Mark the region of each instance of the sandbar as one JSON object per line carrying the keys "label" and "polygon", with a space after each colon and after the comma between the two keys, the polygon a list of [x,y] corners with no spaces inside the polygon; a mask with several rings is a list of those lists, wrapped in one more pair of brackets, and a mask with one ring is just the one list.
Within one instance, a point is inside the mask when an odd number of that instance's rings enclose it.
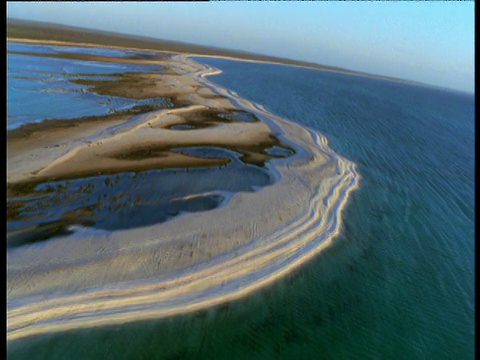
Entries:
{"label": "sandbar", "polygon": [[[7,136],[7,198],[25,198],[32,194],[36,185],[47,182],[156,169],[222,167],[226,159],[195,156],[174,150],[183,147],[217,147],[234,151],[246,165],[267,168],[275,179],[274,183],[254,191],[234,193],[223,206],[208,210],[184,214],[165,222],[115,231],[99,231],[85,227],[71,235],[57,236],[37,245],[9,248],[7,266],[7,339],[11,341],[42,333],[159,318],[203,309],[242,297],[280,278],[328,247],[341,228],[341,213],[351,192],[357,188],[359,179],[355,164],[332,151],[324,136],[268,112],[260,105],[253,103],[209,82],[207,78],[220,71],[190,60],[186,54],[164,54],[152,59],[129,59],[128,62],[153,62],[169,70],[163,73],[129,73],[114,80],[78,82],[100,93],[127,96],[171,98],[173,106],[134,113],[123,113],[72,120],[52,120],[11,131]],[[274,156],[265,150],[274,146],[289,150],[289,156]],[[247,114],[252,121],[235,120],[238,113]],[[11,206],[10,219],[17,217],[18,208]],[[114,61],[96,58],[91,61]],[[72,217],[83,215],[73,212]]]}

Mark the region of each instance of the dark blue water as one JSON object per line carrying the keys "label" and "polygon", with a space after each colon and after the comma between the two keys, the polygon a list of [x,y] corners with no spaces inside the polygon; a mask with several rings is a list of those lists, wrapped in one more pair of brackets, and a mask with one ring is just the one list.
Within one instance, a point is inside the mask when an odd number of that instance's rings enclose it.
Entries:
{"label": "dark blue water", "polygon": [[284,66],[202,58],[200,61],[225,71],[210,80],[262,105],[275,114],[317,130],[327,136],[332,149],[358,164],[360,188],[352,194],[343,215],[343,230],[330,248],[286,278],[245,298],[210,310],[161,320],[41,336],[9,344],[9,353],[18,358],[29,358],[33,354],[41,358],[227,359],[474,359],[474,96],[470,95],[373,79]]}

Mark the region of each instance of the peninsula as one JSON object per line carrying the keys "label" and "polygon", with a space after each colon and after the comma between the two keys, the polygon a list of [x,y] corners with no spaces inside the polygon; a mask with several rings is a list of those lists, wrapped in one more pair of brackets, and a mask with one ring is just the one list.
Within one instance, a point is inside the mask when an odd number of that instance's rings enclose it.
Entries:
{"label": "peninsula", "polygon": [[[350,192],[359,185],[355,164],[333,152],[322,135],[281,118],[207,80],[220,71],[191,60],[188,55],[199,54],[288,63],[286,60],[165,42],[8,20],[7,44],[21,44],[20,48],[10,47],[7,54],[32,61],[58,59],[75,68],[79,64],[121,64],[143,69],[103,74],[69,73],[66,83],[77,91],[111,101],[120,98],[135,102],[133,106],[111,109],[105,114],[74,117],[68,116],[22,124],[7,132],[7,337],[9,341],[40,333],[158,318],[202,309],[236,299],[272,282],[313,257],[330,244],[340,229],[341,213]],[[112,48],[121,54],[111,55]]]}

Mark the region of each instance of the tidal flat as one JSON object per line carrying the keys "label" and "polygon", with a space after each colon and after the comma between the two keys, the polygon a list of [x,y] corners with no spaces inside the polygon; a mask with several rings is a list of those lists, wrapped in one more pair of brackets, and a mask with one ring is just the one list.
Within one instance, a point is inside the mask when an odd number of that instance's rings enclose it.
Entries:
{"label": "tidal flat", "polygon": [[209,82],[205,77],[219,73],[216,69],[198,63],[181,54],[117,48],[113,49],[67,44],[26,44],[8,43],[9,103],[7,145],[7,339],[11,341],[38,334],[166,317],[206,308],[240,298],[280,278],[327,247],[340,229],[341,213],[350,192],[358,186],[358,177],[354,164],[331,150],[322,135],[269,113],[266,109]]}

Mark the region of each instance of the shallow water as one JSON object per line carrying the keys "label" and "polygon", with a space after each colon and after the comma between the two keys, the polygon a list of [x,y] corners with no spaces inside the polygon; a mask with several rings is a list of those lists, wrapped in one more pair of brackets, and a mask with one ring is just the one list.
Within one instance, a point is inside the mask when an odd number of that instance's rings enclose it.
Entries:
{"label": "shallow water", "polygon": [[151,105],[164,99],[153,99],[138,100],[112,96],[103,96],[93,92],[86,91],[84,86],[73,84],[71,80],[85,79],[106,80],[114,78],[110,75],[128,72],[143,71],[158,71],[162,67],[150,65],[135,65],[109,62],[76,60],[19,54],[17,52],[48,54],[56,54],[63,52],[74,53],[109,56],[126,56],[127,52],[107,49],[59,47],[12,43],[7,43],[7,103],[8,109],[7,130],[15,129],[25,123],[40,122],[46,119],[68,119],[86,116],[103,115],[131,108],[137,105]]}
{"label": "shallow water", "polygon": [[343,215],[342,232],[333,245],[312,261],[281,280],[245,298],[209,310],[167,319],[33,337],[9,344],[8,353],[14,358],[88,358],[121,358],[272,359],[397,358],[401,353],[404,358],[474,358],[474,241],[473,182],[474,96],[433,89],[352,76],[284,66],[202,58],[201,61],[225,71],[210,80],[264,106],[273,113],[312,128],[326,135],[333,150],[357,163],[361,178],[359,190],[352,194]]}
{"label": "shallow water", "polygon": [[[265,168],[243,163],[236,152],[216,147],[192,147],[188,148],[175,148],[171,150],[198,157],[225,159],[225,165],[213,167],[179,168],[97,176],[70,180],[46,182],[36,186],[32,196],[8,199],[21,205],[18,208],[19,215],[7,224],[8,241],[7,247],[17,247],[49,240],[57,236],[71,234],[74,242],[76,233],[86,229],[112,231],[146,226],[164,222],[187,213],[209,210],[220,206],[235,193],[248,191],[252,192],[274,182],[273,174]],[[32,226],[37,227],[30,231]]]}

